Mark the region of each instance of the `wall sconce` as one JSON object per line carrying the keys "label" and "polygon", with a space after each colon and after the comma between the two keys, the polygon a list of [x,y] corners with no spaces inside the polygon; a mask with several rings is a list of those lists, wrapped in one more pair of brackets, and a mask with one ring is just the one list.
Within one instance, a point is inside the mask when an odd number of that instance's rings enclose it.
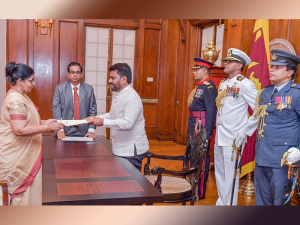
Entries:
{"label": "wall sconce", "polygon": [[40,26],[42,28],[41,31],[41,35],[46,35],[48,34],[47,30],[48,31],[47,29],[44,28],[49,28],[50,33],[50,37],[51,37],[51,33],[53,25],[53,19],[49,19],[48,24],[49,25],[43,24],[39,24],[39,19],[34,19],[35,26],[36,30],[36,36],[38,33],[38,27]]}

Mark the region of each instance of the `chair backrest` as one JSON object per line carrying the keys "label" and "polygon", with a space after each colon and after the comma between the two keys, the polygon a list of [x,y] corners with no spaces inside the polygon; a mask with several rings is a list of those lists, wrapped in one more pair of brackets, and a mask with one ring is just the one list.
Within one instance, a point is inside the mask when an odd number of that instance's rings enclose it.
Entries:
{"label": "chair backrest", "polygon": [[207,152],[208,145],[208,141],[206,139],[206,129],[202,128],[195,136],[196,137],[189,136],[187,145],[189,150],[189,156],[190,168],[197,167],[198,169],[196,173],[195,172],[194,177],[196,180],[200,178],[201,172],[205,172],[200,170],[202,170],[202,164]]}
{"label": "chair backrest", "polygon": [[0,205],[9,205],[9,199],[8,190],[7,181],[0,181]]}

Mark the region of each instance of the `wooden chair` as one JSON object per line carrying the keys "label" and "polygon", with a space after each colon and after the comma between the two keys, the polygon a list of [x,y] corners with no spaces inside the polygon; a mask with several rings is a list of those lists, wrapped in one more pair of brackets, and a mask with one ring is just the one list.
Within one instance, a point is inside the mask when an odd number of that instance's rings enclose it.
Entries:
{"label": "wooden chair", "polygon": [[9,197],[8,190],[7,181],[0,181],[0,205],[4,205],[5,206],[9,205]]}
{"label": "wooden chair", "polygon": [[[144,172],[145,176],[164,196],[164,203],[182,203],[184,206],[189,200],[193,206],[194,202],[198,200],[198,186],[200,177],[204,175],[204,167],[202,168],[203,161],[206,155],[208,145],[208,141],[206,139],[206,132],[204,128],[193,138],[190,134],[185,154],[181,156],[176,156],[156,155],[150,152],[147,155],[147,161],[144,168]],[[170,170],[160,167],[156,167],[151,170],[151,176],[150,173],[150,169],[149,169],[151,158],[163,159],[170,160],[178,160],[183,161],[183,167],[181,171],[174,171]],[[190,163],[190,168],[188,168],[188,163]]]}

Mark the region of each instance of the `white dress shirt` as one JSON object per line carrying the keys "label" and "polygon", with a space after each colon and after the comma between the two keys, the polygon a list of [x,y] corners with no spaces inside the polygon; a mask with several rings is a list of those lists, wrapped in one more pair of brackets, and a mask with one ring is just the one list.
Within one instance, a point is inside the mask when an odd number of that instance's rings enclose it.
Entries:
{"label": "white dress shirt", "polygon": [[[74,87],[75,87],[79,88],[77,90],[77,95],[79,96],[80,83],[79,82],[78,86],[75,86],[70,83],[72,92],[73,100],[74,103]],[[88,131],[89,132],[95,133],[96,130],[93,128],[89,128]],[[58,132],[64,131],[64,129],[62,129]],[[74,120],[74,117],[73,118]]]}
{"label": "white dress shirt", "polygon": [[257,125],[258,118],[256,118],[252,115],[248,119],[248,104],[254,111],[256,97],[257,95],[257,90],[253,82],[249,79],[245,78],[240,81],[236,78],[242,75],[238,75],[230,79],[226,79],[221,85],[219,89],[219,93],[228,87],[232,87],[234,85],[239,88],[240,88],[239,92],[238,97],[229,96],[225,97],[223,101],[224,105],[222,111],[218,110],[216,121],[216,134],[215,143],[219,146],[232,146],[233,140],[240,131],[249,136],[251,136],[256,129]]}
{"label": "white dress shirt", "polygon": [[127,156],[134,156],[134,145],[136,146],[137,154],[138,155],[142,154],[148,151],[149,147],[149,143],[146,135],[145,128],[145,120],[143,114],[143,107],[141,99],[137,92],[129,85],[123,89],[119,92],[113,95],[111,108],[110,112],[99,116],[99,117],[104,118],[104,126],[111,128],[112,148],[114,155],[129,157]]}

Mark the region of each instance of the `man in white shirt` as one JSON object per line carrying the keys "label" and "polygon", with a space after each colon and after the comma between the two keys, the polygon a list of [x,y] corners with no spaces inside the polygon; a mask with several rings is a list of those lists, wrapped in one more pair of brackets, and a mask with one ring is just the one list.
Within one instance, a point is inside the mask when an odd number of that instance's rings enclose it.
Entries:
{"label": "man in white shirt", "polygon": [[[228,78],[220,83],[216,103],[218,108],[216,122],[216,131],[214,151],[215,169],[215,174],[218,193],[219,197],[215,205],[230,205],[231,201],[232,190],[236,156],[236,151],[232,146],[235,138],[235,145],[243,148],[246,141],[246,137],[252,135],[256,128],[257,124],[257,120],[253,115],[248,119],[248,105],[254,110],[257,91],[253,82],[240,74],[244,66],[250,64],[251,62],[250,58],[243,52],[237,49],[229,48],[227,57],[222,60],[225,64],[224,68],[224,72],[228,74]],[[233,200],[233,205],[237,204],[239,181],[239,174],[237,172]]]}
{"label": "man in white shirt", "polygon": [[[68,81],[57,85],[53,96],[52,109],[53,118],[60,120],[60,119],[67,120],[78,120],[83,119],[89,116],[97,116],[97,107],[93,87],[81,81],[83,77],[83,70],[81,65],[77,62],[72,62],[68,65],[67,70]],[[68,126],[64,127],[61,131],[57,132],[58,139],[62,139],[68,136],[87,136],[91,138],[95,138],[95,125],[81,124],[77,126]]]}
{"label": "man in white shirt", "polygon": [[109,83],[113,91],[117,92],[117,94],[113,96],[111,108],[110,112],[96,117],[87,117],[87,124],[93,124],[97,126],[103,126],[111,128],[112,148],[113,154],[127,159],[141,172],[141,164],[146,155],[149,148],[149,144],[145,130],[145,120],[143,114],[143,107],[141,99],[137,92],[130,86],[132,79],[132,72],[130,67],[125,63],[118,63],[113,65],[109,68],[110,76]]}

